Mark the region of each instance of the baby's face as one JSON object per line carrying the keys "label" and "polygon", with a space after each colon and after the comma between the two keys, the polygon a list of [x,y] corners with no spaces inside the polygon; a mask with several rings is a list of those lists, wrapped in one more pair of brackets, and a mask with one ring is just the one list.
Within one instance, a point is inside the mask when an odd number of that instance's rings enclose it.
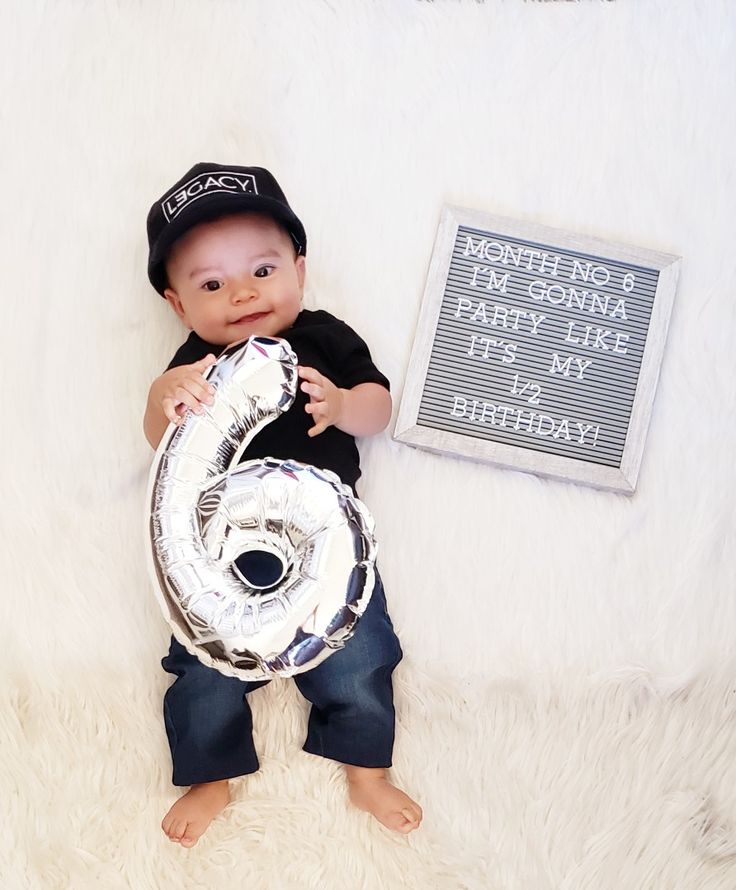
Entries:
{"label": "baby's face", "polygon": [[186,325],[207,342],[224,346],[253,335],[276,336],[292,325],[301,310],[305,270],[304,256],[295,257],[294,247],[288,235],[270,217],[259,214],[240,214],[201,224],[191,229],[175,244],[167,264],[169,283],[164,295]]}

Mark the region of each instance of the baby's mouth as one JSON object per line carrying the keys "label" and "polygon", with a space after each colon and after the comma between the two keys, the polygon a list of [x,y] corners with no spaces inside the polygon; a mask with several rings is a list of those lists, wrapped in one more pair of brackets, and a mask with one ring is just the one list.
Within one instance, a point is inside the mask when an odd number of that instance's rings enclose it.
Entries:
{"label": "baby's mouth", "polygon": [[245,324],[253,322],[258,320],[268,314],[268,313],[264,311],[248,315],[245,315],[235,320],[232,324],[237,325]]}

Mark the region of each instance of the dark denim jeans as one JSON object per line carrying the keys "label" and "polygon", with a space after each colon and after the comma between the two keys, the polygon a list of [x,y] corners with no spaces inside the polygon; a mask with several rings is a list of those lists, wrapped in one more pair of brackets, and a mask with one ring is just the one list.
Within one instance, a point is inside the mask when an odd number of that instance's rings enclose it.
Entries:
{"label": "dark denim jeans", "polygon": [[[390,767],[394,738],[394,712],[391,674],[403,655],[388,613],[383,587],[377,571],[376,584],[368,607],[358,623],[354,635],[345,646],[316,667],[293,678],[303,696],[312,703],[304,751],[344,763],[368,767]],[[247,693],[271,681],[245,681],[228,677],[204,665],[172,637],[169,654],[160,662],[166,671],[177,676],[164,697],[164,719],[173,762],[173,784],[183,786],[229,778],[255,772],[259,765],[252,738],[252,719]]]}

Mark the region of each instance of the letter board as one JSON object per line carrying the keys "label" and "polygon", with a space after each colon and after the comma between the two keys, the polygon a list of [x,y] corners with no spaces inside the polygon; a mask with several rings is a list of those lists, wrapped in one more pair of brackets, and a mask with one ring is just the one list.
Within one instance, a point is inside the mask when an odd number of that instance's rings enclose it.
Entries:
{"label": "letter board", "polygon": [[394,438],[407,444],[628,493],[635,489],[679,271],[679,257],[446,205],[441,216]]}

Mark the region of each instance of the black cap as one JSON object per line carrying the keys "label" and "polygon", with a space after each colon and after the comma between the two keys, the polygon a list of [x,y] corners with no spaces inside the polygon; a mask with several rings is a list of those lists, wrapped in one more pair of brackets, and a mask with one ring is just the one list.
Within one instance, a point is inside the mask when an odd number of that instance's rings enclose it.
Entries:
{"label": "black cap", "polygon": [[303,225],[291,209],[281,188],[268,170],[258,167],[227,166],[203,162],[195,165],[151,207],[147,219],[147,228],[149,247],[148,276],[154,288],[162,295],[168,284],[165,267],[165,261],[175,241],[197,224],[240,212],[262,212],[271,216],[284,226],[291,236],[298,254],[306,255],[306,235]]}

